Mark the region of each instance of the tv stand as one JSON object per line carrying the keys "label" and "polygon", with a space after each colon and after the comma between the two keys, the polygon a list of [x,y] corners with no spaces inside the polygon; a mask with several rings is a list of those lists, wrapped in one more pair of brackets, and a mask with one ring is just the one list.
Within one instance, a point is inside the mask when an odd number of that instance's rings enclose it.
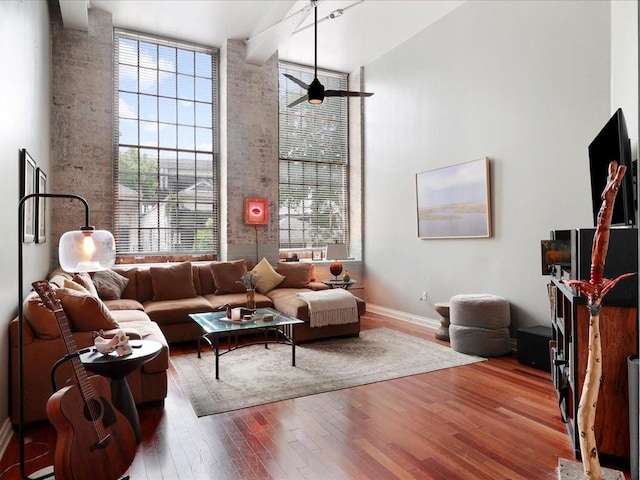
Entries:
{"label": "tv stand", "polygon": [[[596,441],[601,458],[626,461],[630,458],[629,411],[627,357],[637,353],[638,335],[637,307],[609,303],[602,306],[600,322],[602,347],[602,382],[599,394],[595,426]],[[562,418],[566,422],[569,435],[573,443],[575,457],[580,458],[579,437],[576,415],[584,380],[588,351],[589,314],[586,299],[557,278],[552,278],[548,288],[551,311],[552,340],[550,349],[552,365],[552,380],[557,391]]]}

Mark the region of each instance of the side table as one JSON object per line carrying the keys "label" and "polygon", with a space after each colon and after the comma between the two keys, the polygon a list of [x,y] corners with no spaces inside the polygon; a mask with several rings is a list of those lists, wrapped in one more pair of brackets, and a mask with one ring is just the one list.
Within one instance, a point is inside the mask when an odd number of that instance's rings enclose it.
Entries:
{"label": "side table", "polygon": [[440,340],[443,340],[448,342],[450,341],[449,330],[450,321],[449,314],[449,303],[436,303],[435,308],[436,312],[440,315],[441,319],[440,321],[441,325],[435,333],[435,337]]}
{"label": "side table", "polygon": [[157,356],[162,348],[162,343],[150,340],[131,340],[132,353],[121,357],[115,355],[115,353],[104,355],[100,353],[93,347],[87,352],[80,354],[79,358],[87,370],[110,379],[112,403],[131,423],[138,443],[143,439],[138,415],[135,403],[128,384],[125,377]]}
{"label": "side table", "polygon": [[325,280],[321,282],[326,285],[331,289],[336,288],[342,288],[347,290],[353,285],[357,283],[357,281],[355,280],[343,281],[345,280]]}

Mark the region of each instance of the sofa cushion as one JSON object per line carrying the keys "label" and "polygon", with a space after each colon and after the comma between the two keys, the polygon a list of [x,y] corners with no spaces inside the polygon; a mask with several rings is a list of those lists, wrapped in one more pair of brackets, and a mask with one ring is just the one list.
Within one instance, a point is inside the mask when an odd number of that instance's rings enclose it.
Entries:
{"label": "sofa cushion", "polygon": [[139,301],[131,299],[126,299],[122,298],[115,300],[105,300],[104,303],[111,312],[122,310],[137,310],[144,311],[144,307]]}
{"label": "sofa cushion", "polygon": [[113,271],[129,279],[129,281],[124,289],[121,293],[120,298],[127,299],[138,299],[137,277],[138,267],[114,267]]}
{"label": "sofa cushion", "polygon": [[120,327],[118,323],[104,304],[99,298],[71,289],[63,288],[56,290],[56,295],[60,299],[62,306],[70,325],[71,329],[77,331],[95,331],[103,329],[110,329]]}
{"label": "sofa cushion", "polygon": [[142,370],[146,373],[154,373],[163,372],[168,369],[169,357],[169,351],[167,341],[157,323],[153,322],[145,312],[134,310],[128,311],[123,310],[114,312],[114,316],[120,324],[122,329],[126,332],[135,331],[137,335],[130,336],[133,340],[138,339],[153,340],[162,344],[163,348],[160,354],[156,357],[142,366]]}
{"label": "sofa cushion", "polygon": [[153,301],[175,300],[177,299],[192,298],[197,295],[194,285],[192,267],[190,262],[183,262],[174,265],[158,267],[151,267],[150,271],[153,290]]}
{"label": "sofa cushion", "polygon": [[129,282],[129,279],[112,270],[97,271],[92,275],[92,280],[96,287],[99,297],[103,300],[112,300],[121,298],[122,293]]}
{"label": "sofa cushion", "polygon": [[194,284],[195,282],[196,275],[199,281],[196,285],[197,294],[202,295],[213,294],[216,290],[215,282],[213,276],[211,266],[211,262],[204,263],[194,264]]}
{"label": "sofa cushion", "polygon": [[274,270],[265,257],[251,270],[258,278],[258,282],[256,288],[258,292],[264,294],[276,287],[283,281],[285,277]]}
{"label": "sofa cushion", "polygon": [[216,287],[215,295],[219,295],[231,293],[239,293],[246,292],[246,289],[242,283],[241,278],[247,271],[245,260],[238,260],[238,261],[214,263],[210,265]]}
{"label": "sofa cushion", "polygon": [[146,312],[151,319],[159,325],[172,324],[191,321],[188,315],[191,313],[199,313],[212,311],[212,305],[203,297],[197,296],[192,298],[161,301],[149,301],[143,303]]}
{"label": "sofa cushion", "polygon": [[91,295],[92,295],[84,286],[74,281],[65,279],[63,283],[63,288],[67,288],[70,289],[75,290],[84,294]]}
{"label": "sofa cushion", "polygon": [[95,296],[98,296],[98,293],[94,283],[93,282],[90,275],[87,273],[78,273],[73,276],[72,281],[80,285],[86,289],[90,293]]}
{"label": "sofa cushion", "polygon": [[285,277],[283,281],[279,286],[281,288],[308,288],[312,278],[312,265],[304,262],[282,262],[277,265],[277,272]]}
{"label": "sofa cushion", "polygon": [[[227,304],[231,305],[233,307],[246,307],[246,292],[241,293],[225,294],[221,295],[209,294],[204,296],[211,305],[213,311],[218,311]],[[270,298],[258,292],[259,293],[255,293],[255,297],[256,308],[273,307],[273,303]]]}
{"label": "sofa cushion", "polygon": [[23,311],[24,317],[33,330],[37,337],[44,339],[54,339],[60,337],[60,332],[56,318],[54,313],[43,304],[38,294],[33,291],[26,299],[23,305]]}

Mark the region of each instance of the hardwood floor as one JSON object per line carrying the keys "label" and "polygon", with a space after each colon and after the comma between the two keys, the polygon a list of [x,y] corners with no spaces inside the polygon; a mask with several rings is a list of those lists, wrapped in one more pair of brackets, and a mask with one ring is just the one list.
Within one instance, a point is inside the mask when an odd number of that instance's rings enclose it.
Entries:
{"label": "hardwood floor", "polygon": [[[555,479],[558,457],[573,459],[570,441],[559,415],[556,395],[547,373],[520,365],[513,355],[475,364],[260,406],[197,419],[174,369],[169,369],[169,394],[164,407],[143,408],[140,413],[144,437],[130,470],[131,480],[282,479],[487,479]],[[55,434],[50,426],[41,426],[27,432],[32,441],[25,451],[29,459],[48,451],[43,457],[27,464],[30,472],[51,464]],[[429,329],[368,314],[363,320],[363,329],[385,326],[440,343]],[[0,463],[0,473],[18,460],[15,437]],[[172,347],[172,355],[195,354],[195,344]],[[8,469],[0,480],[20,479],[18,467]]]}

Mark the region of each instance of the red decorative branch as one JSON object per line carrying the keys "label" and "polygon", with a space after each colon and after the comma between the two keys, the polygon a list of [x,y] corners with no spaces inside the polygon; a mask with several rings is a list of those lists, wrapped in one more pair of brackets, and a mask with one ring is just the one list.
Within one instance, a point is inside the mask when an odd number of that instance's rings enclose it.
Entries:
{"label": "red decorative branch", "polygon": [[567,280],[563,282],[575,288],[588,299],[588,304],[593,307],[599,307],[604,296],[620,281],[635,274],[631,273],[624,274],[612,280],[604,278],[604,269],[610,236],[610,227],[615,199],[626,170],[626,166],[618,166],[616,162],[610,162],[607,182],[601,197],[602,204],[597,217],[597,226],[593,241],[591,263],[590,280]]}

